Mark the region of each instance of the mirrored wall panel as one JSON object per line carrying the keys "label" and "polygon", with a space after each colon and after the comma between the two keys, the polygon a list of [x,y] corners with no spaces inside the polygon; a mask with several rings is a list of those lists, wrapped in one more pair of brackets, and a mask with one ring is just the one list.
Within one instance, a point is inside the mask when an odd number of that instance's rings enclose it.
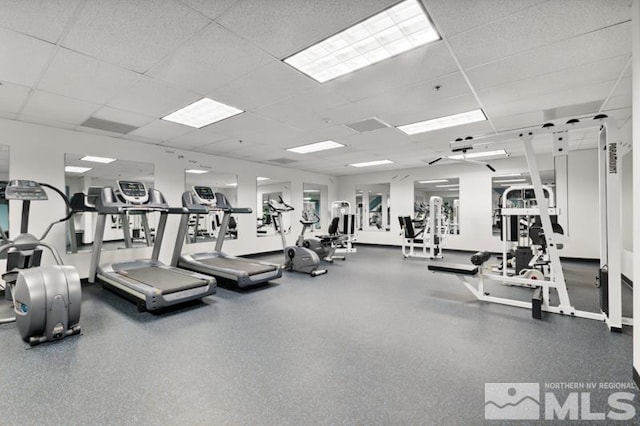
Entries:
{"label": "mirrored wall panel", "polygon": [[317,218],[318,222],[313,225],[312,229],[326,229],[328,224],[329,215],[326,209],[326,201],[328,198],[328,186],[326,185],[307,183],[303,183],[303,190],[304,194],[303,199],[303,209],[309,218]]}
{"label": "mirrored wall panel", "polygon": [[[0,226],[9,238],[14,237],[17,233],[12,233],[9,227],[9,202],[4,198],[5,190],[9,177],[9,146],[5,145],[0,145]],[[6,258],[6,253],[0,254],[0,259]]]}
{"label": "mirrored wall panel", "polygon": [[[206,215],[191,215],[188,224],[189,228],[186,237],[186,242],[191,243],[213,241],[217,239],[222,235],[226,239],[238,239],[237,217],[233,214],[230,218],[226,229],[222,229],[224,212],[220,211],[213,211]],[[185,176],[186,190],[193,191],[194,186],[202,186],[211,187],[214,193],[222,193],[233,207],[239,207],[237,204],[237,176],[234,174],[190,169],[185,171]]]}
{"label": "mirrored wall panel", "polygon": [[[86,194],[92,194],[98,188],[109,186],[117,188],[116,182],[120,180],[141,181],[149,188],[154,187],[154,167],[152,163],[137,162],[119,159],[90,156],[82,154],[65,154],[65,191],[70,199],[76,193],[82,192]],[[159,214],[148,215],[139,214],[131,215],[110,215],[107,219],[104,234],[104,241],[103,250],[123,249],[133,247],[152,246]],[[90,251],[93,243],[97,214],[94,209],[88,208],[83,212],[76,213],[72,219],[67,222],[67,253],[73,253],[83,251]]]}
{"label": "mirrored wall panel", "polygon": [[257,177],[257,195],[256,208],[257,222],[256,226],[257,230],[257,235],[260,237],[276,235],[280,228],[286,233],[290,231],[291,225],[294,219],[298,220],[302,212],[294,211],[283,214],[282,225],[274,221],[269,208],[269,200],[279,200],[281,197],[285,204],[291,204],[291,185],[289,181],[281,181],[267,177]]}
{"label": "mirrored wall panel", "polygon": [[[460,234],[460,205],[459,178],[443,178],[441,179],[427,179],[414,182],[414,211],[413,224],[417,229],[429,228],[430,223],[432,205],[439,209],[433,213],[442,217],[442,234]],[[439,197],[443,203],[434,203],[434,200]]]}
{"label": "mirrored wall panel", "polygon": [[360,184],[356,186],[356,228],[360,231],[385,232],[389,232],[391,224],[390,187],[388,182],[383,184]]}
{"label": "mirrored wall panel", "polygon": [[[504,195],[507,191],[507,196],[506,205],[509,207],[527,207],[535,204],[535,197],[529,173],[524,171],[515,173],[496,175],[492,177],[492,205],[493,209],[492,220],[492,232],[494,236],[500,236],[501,231],[500,208],[505,205]],[[542,184],[546,186],[549,193],[555,203],[555,172],[551,170],[540,172]],[[523,190],[514,190],[520,188]]]}

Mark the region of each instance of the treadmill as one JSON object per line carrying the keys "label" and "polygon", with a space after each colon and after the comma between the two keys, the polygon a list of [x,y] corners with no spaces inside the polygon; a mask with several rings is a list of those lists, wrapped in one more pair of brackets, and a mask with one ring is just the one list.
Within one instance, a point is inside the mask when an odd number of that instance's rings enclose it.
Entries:
{"label": "treadmill", "polygon": [[[95,207],[98,214],[89,274],[89,282],[93,283],[97,280],[124,296],[136,301],[140,310],[154,310],[201,298],[216,293],[216,281],[212,277],[166,265],[158,260],[167,220],[168,214],[177,214],[188,216],[186,208],[170,208],[161,193],[155,189],[147,189],[143,182],[131,181],[117,181],[118,193],[111,187],[102,188],[95,201]],[[147,214],[153,212],[161,212],[151,258],[99,265],[105,226],[107,215]]]}
{"label": "treadmill", "polygon": [[[229,223],[232,214],[245,214],[253,212],[250,208],[233,208],[223,193],[214,193],[213,188],[206,186],[194,186],[192,191],[186,191],[182,197],[183,206],[188,210],[189,214],[182,216],[171,265],[217,277],[219,283],[229,283],[238,288],[247,288],[265,284],[266,282],[282,277],[282,269],[280,265],[261,261],[238,257],[229,255],[222,252],[222,247]],[[207,215],[212,211],[223,211],[224,215],[219,230],[214,251],[181,255],[181,253],[188,229],[189,215]]]}

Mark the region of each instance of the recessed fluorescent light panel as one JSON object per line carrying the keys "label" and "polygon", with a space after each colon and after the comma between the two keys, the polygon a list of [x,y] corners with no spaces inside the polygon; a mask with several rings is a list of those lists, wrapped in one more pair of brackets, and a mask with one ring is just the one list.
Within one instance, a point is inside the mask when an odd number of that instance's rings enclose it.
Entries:
{"label": "recessed fluorescent light panel", "polygon": [[257,181],[261,181],[270,180],[270,178],[266,177],[257,177]]}
{"label": "recessed fluorescent light panel", "polygon": [[193,103],[162,118],[164,120],[196,128],[201,128],[208,125],[236,115],[244,112],[243,110],[218,102],[208,98],[204,98]]}
{"label": "recessed fluorescent light panel", "polygon": [[88,171],[92,170],[92,168],[85,167],[69,166],[65,166],[65,172],[74,173],[84,173]]}
{"label": "recessed fluorescent light panel", "polygon": [[446,185],[436,185],[437,188],[450,188],[459,187],[459,184],[450,184]]}
{"label": "recessed fluorescent light panel", "polygon": [[283,61],[321,83],[344,75],[440,39],[439,35],[432,25],[418,0],[406,0],[304,50],[285,59]]}
{"label": "recessed fluorescent light panel", "polygon": [[503,178],[518,177],[522,176],[522,173],[512,173],[508,174],[503,174],[495,176],[497,178]]}
{"label": "recessed fluorescent light panel", "polygon": [[400,126],[397,126],[398,129],[409,135],[411,135],[446,128],[487,120],[484,112],[480,109],[475,110],[438,118],[428,120]]}
{"label": "recessed fluorescent light panel", "polygon": [[391,164],[394,162],[386,159],[384,160],[378,160],[366,162],[357,163],[349,164],[349,166],[358,167],[367,167],[380,165]]}
{"label": "recessed fluorescent light panel", "polygon": [[495,183],[512,183],[521,182],[525,182],[528,180],[520,178],[522,179],[508,179],[494,180]]}
{"label": "recessed fluorescent light panel", "polygon": [[80,159],[83,161],[94,162],[107,164],[116,161],[116,159],[114,158],[99,157],[93,156],[85,156]]}
{"label": "recessed fluorescent light panel", "polygon": [[468,159],[497,156],[507,156],[506,150],[502,149],[500,150],[491,151],[469,152],[465,154],[460,154],[448,156],[449,159],[457,160]]}
{"label": "recessed fluorescent light panel", "polygon": [[333,149],[337,148],[344,147],[344,145],[330,140],[326,140],[328,141],[319,142],[300,146],[292,148],[286,149],[287,151],[296,153],[303,154],[325,150]]}
{"label": "recessed fluorescent light panel", "polygon": [[187,173],[194,174],[204,174],[209,172],[205,170],[193,169],[189,169],[184,171]]}
{"label": "recessed fluorescent light panel", "polygon": [[436,180],[430,180],[418,181],[418,183],[423,184],[441,183],[445,183],[449,181],[446,179],[438,179]]}

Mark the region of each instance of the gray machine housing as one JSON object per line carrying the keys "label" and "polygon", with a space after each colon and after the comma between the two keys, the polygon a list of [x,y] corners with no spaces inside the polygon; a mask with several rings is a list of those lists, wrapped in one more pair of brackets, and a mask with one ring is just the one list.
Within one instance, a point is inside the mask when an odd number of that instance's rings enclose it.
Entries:
{"label": "gray machine housing", "polygon": [[[7,252],[7,271],[2,276],[6,283],[5,292],[9,292],[13,301],[15,318],[0,320],[0,323],[15,321],[22,339],[32,345],[61,339],[68,336],[79,334],[81,330],[79,323],[81,311],[81,284],[79,275],[75,267],[63,264],[61,257],[55,248],[43,241],[54,224],[68,220],[74,213],[70,210],[66,217],[51,224],[40,239],[28,233],[29,212],[31,201],[46,201],[48,197],[42,186],[48,187],[56,191],[65,201],[69,209],[70,205],[65,195],[57,189],[49,185],[26,180],[11,180],[6,188],[5,195],[6,200],[19,200],[23,202],[22,207],[21,233],[13,240],[9,240],[5,233],[0,228],[0,235],[4,243],[0,248],[0,253]],[[42,248],[48,248],[57,265],[40,266]]]}

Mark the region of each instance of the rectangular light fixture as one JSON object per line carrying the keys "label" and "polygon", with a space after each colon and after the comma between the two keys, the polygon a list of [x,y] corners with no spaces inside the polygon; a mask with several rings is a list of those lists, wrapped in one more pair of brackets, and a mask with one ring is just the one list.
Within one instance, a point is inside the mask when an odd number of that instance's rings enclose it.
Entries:
{"label": "rectangular light fixture", "polygon": [[405,125],[397,126],[398,129],[407,134],[410,135],[446,128],[487,120],[487,119],[482,109],[478,109],[472,111],[431,119],[425,121],[417,122]]}
{"label": "rectangular light fixture", "polygon": [[285,59],[286,63],[321,83],[328,81],[440,39],[439,35],[429,20],[418,0],[406,0],[340,32]]}
{"label": "rectangular light fixture", "polygon": [[204,174],[209,172],[205,170],[193,169],[188,169],[184,171],[186,172],[184,173],[197,174]]}
{"label": "rectangular light fixture", "polygon": [[310,201],[313,199],[310,197],[303,197],[303,201]]}
{"label": "rectangular light fixture", "polygon": [[446,179],[437,179],[435,180],[430,180],[418,181],[418,183],[423,184],[441,183],[444,183],[449,181]]}
{"label": "rectangular light fixture", "polygon": [[320,142],[304,145],[286,149],[286,151],[303,154],[325,150],[333,149],[343,147],[345,145],[329,140]]}
{"label": "rectangular light fixture", "polygon": [[503,178],[518,177],[522,176],[522,173],[511,173],[509,174],[504,174],[494,176],[497,178]]}
{"label": "rectangular light fixture", "polygon": [[448,188],[459,187],[459,184],[449,184],[445,185],[436,185],[437,188]]}
{"label": "rectangular light fixture", "polygon": [[94,162],[107,164],[115,161],[118,159],[112,158],[101,157],[93,156],[85,156],[80,159],[83,161]]}
{"label": "rectangular light fixture", "polygon": [[460,190],[458,189],[448,189],[448,191],[454,191],[458,192]]}
{"label": "rectangular light fixture", "polygon": [[236,115],[244,112],[243,110],[218,102],[208,98],[203,98],[162,118],[164,120],[196,128],[201,128],[208,125]]}
{"label": "rectangular light fixture", "polygon": [[507,156],[506,150],[502,149],[501,150],[489,151],[469,152],[465,154],[460,154],[448,156],[447,158],[455,160],[470,159],[487,157],[500,156]]}
{"label": "rectangular light fixture", "polygon": [[393,161],[385,159],[386,160],[378,160],[366,162],[357,163],[349,164],[349,166],[358,167],[367,167],[381,165],[390,164],[394,163]]}
{"label": "rectangular light fixture", "polygon": [[92,170],[92,168],[85,167],[71,166],[65,166],[65,172],[72,173],[84,173],[88,171]]}
{"label": "rectangular light fixture", "polygon": [[270,180],[270,178],[264,177],[257,177],[257,181],[261,181]]}
{"label": "rectangular light fixture", "polygon": [[494,180],[494,183],[510,183],[521,182],[525,182],[528,180],[521,178],[519,179],[508,179]]}
{"label": "rectangular light fixture", "polygon": [[237,183],[231,183],[227,184],[227,186],[233,187],[237,187]]}
{"label": "rectangular light fixture", "polygon": [[307,190],[303,190],[304,193],[318,193],[321,191],[317,189],[309,189]]}

